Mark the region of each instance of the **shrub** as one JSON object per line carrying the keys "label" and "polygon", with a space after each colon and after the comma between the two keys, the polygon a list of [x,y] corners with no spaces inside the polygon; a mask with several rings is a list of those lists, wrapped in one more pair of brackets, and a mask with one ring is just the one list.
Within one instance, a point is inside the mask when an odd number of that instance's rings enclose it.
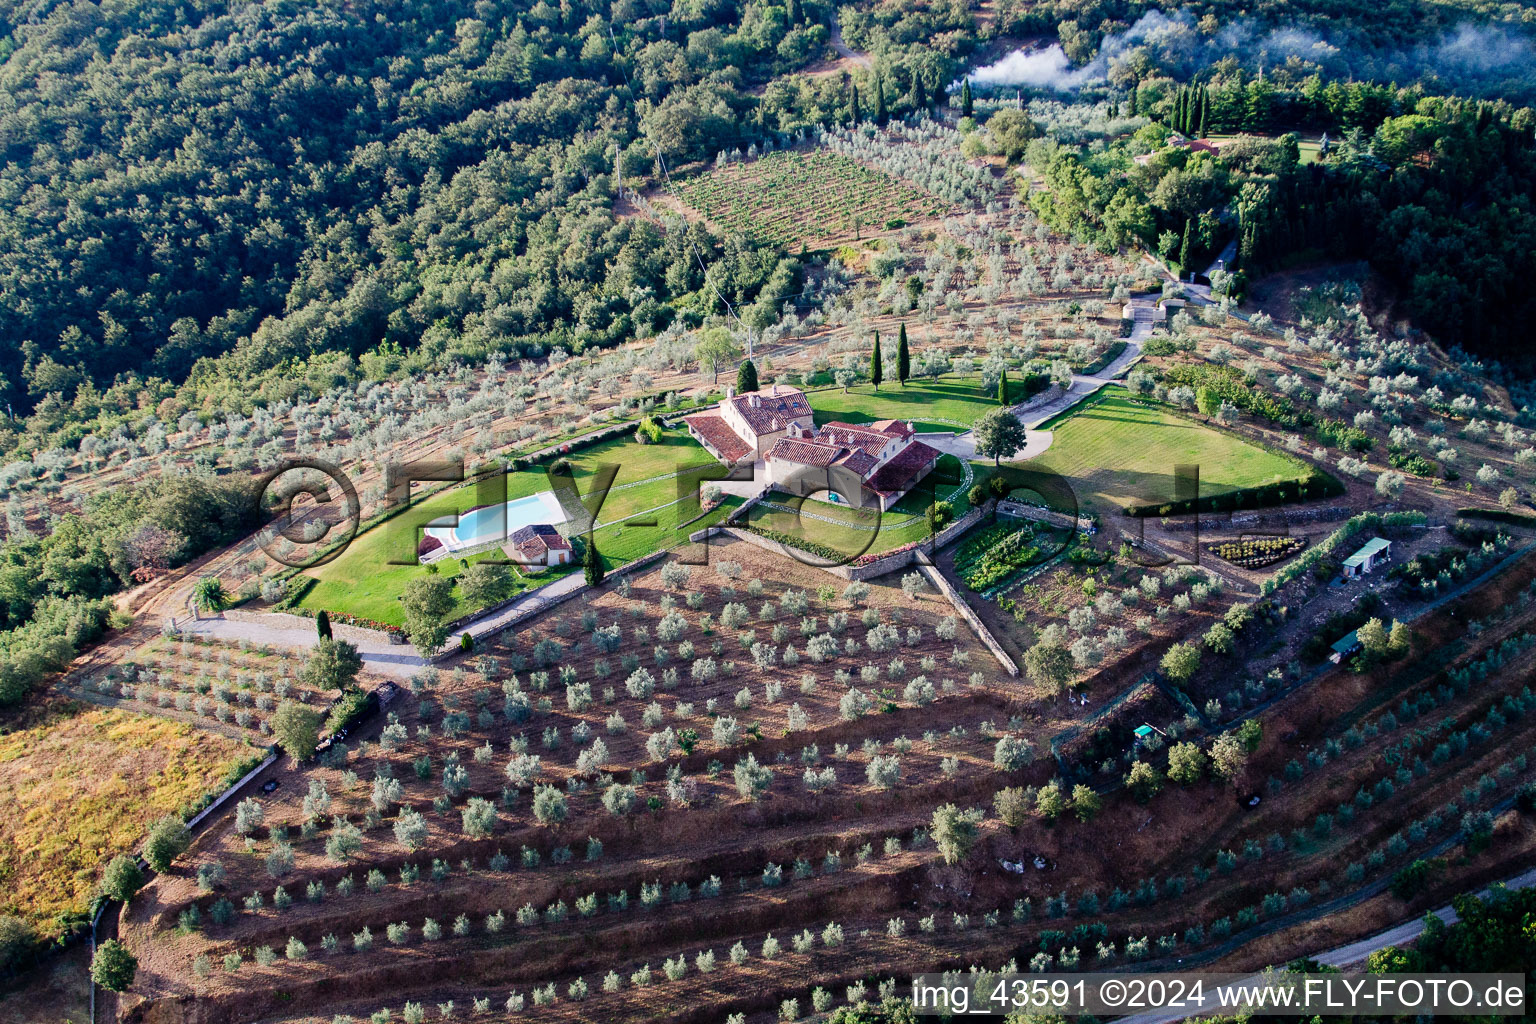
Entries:
{"label": "shrub", "polygon": [[934,810],[929,831],[946,863],[955,864],[965,859],[977,839],[978,827],[982,818],[982,811],[974,809],[963,812],[953,804],[944,804]]}
{"label": "shrub", "polygon": [[1018,771],[1026,767],[1033,757],[1033,749],[1027,740],[1009,735],[1003,735],[997,741],[994,751],[993,763],[997,770],[1008,772]]}
{"label": "shrub", "polygon": [[536,820],[543,824],[557,824],[565,821],[568,815],[568,807],[565,797],[561,791],[551,785],[542,785],[535,790],[533,802],[533,812]]}
{"label": "shrub", "polygon": [[879,789],[886,790],[894,789],[900,780],[900,760],[894,755],[875,755],[870,760],[866,768],[866,775],[869,783]]}
{"label": "shrub", "polygon": [[1160,662],[1160,667],[1163,673],[1169,680],[1177,685],[1184,685],[1199,667],[1200,659],[1200,649],[1189,644],[1179,643],[1171,646],[1165,653]]}
{"label": "shrub", "polygon": [[127,903],[139,890],[145,882],[143,873],[134,859],[124,854],[118,854],[108,865],[103,874],[100,890],[106,895],[121,902]]}
{"label": "shrub", "polygon": [[154,823],[150,828],[143,850],[146,862],[157,872],[168,871],[175,859],[190,846],[191,836],[184,822],[178,815],[167,815]]}
{"label": "shrub", "polygon": [[740,797],[755,802],[765,794],[771,784],[772,776],[770,769],[759,764],[754,755],[749,753],[744,760],[738,761],[733,770],[734,782]]}
{"label": "shrub", "polygon": [[1152,765],[1142,761],[1133,762],[1129,772],[1125,777],[1125,785],[1138,802],[1145,803],[1161,789],[1163,782],[1162,776]]}
{"label": "shrub", "polygon": [[91,976],[94,982],[107,990],[120,993],[125,991],[132,985],[138,966],[137,958],[126,945],[116,939],[108,939],[97,948],[90,966]]}
{"label": "shrub", "polygon": [[426,841],[429,831],[428,825],[424,817],[413,809],[403,808],[396,820],[393,831],[396,841],[409,850],[413,851],[420,848]]}
{"label": "shrub", "polygon": [[485,798],[472,797],[461,811],[463,831],[472,838],[485,838],[491,835],[495,827],[497,815],[495,805]]}
{"label": "shrub", "polygon": [[1032,804],[1032,794],[1027,790],[1016,787],[1010,787],[997,791],[994,795],[994,808],[999,818],[1010,828],[1017,828],[1027,820]]}

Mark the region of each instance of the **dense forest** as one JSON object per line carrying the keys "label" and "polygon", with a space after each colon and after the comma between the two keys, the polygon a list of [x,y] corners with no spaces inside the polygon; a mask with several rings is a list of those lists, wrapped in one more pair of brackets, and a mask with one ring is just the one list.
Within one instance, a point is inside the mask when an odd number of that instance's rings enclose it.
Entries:
{"label": "dense forest", "polygon": [[[0,345],[0,450],[58,455],[118,430],[160,439],[189,413],[237,412],[348,382],[421,374],[464,360],[599,348],[727,312],[761,328],[776,321],[782,300],[800,287],[797,258],[695,225],[664,231],[649,219],[613,215],[620,185],[665,181],[671,169],[752,143],[782,146],[812,127],[846,120],[851,98],[843,80],[786,75],[828,53],[830,7],[815,0],[686,0],[505,4],[448,0],[236,3],[219,0],[31,3],[0,0],[0,294],[6,344]],[[77,513],[49,519],[45,537],[13,523],[0,553],[0,703],[13,700],[101,632],[110,617],[109,595],[249,530],[255,510],[243,484],[204,473],[173,475],[87,498]],[[880,54],[893,115],[937,103],[974,40],[963,4],[917,10],[895,3],[863,14],[848,35]],[[9,466],[25,477],[54,465],[41,457]]]}
{"label": "dense forest", "polygon": [[[988,125],[990,149],[1020,156],[1050,184],[1030,197],[1037,210],[1056,229],[1096,237],[1106,246],[1142,245],[1188,270],[1201,270],[1231,237],[1238,240],[1236,294],[1247,279],[1284,266],[1321,259],[1366,259],[1398,289],[1407,318],[1432,335],[1529,373],[1536,364],[1526,342],[1526,326],[1536,314],[1536,111],[1503,103],[1426,95],[1422,89],[1326,81],[1315,74],[1294,82],[1247,75],[1234,66],[1216,66],[1193,84],[1152,73],[1111,92],[1110,113],[1142,127],[1107,143],[1047,131],[1023,147],[1011,141],[1021,135],[1013,113],[1003,110],[1000,130]],[[1176,132],[1190,139],[1218,133],[1254,133],[1224,144],[1217,152],[1166,143]],[[1295,131],[1334,132],[1327,151],[1311,162],[1302,161]]]}
{"label": "dense forest", "polygon": [[[839,117],[847,101],[840,81],[779,77],[825,54],[830,10],[816,0],[503,4],[448,0],[338,3],[135,0],[104,6],[80,3],[0,4],[0,31],[9,30],[0,71],[0,294],[8,343],[0,348],[0,406],[35,412],[24,447],[75,442],[98,412],[117,417],[149,402],[165,415],[317,390],[360,373],[355,357],[376,348],[375,374],[439,365],[448,357],[597,347],[754,301],[783,257],[694,229],[665,233],[643,220],[613,218],[616,185],[742,144],[778,140]],[[964,6],[917,11],[896,5],[869,13],[850,34],[882,51],[896,112],[915,74],[935,98],[970,44]]]}
{"label": "dense forest", "polygon": [[[21,419],[0,430],[0,449],[67,446],[150,408],[164,421],[188,410],[236,409],[353,379],[418,372],[453,359],[593,348],[756,304],[768,320],[799,271],[792,257],[694,228],[665,232],[643,218],[614,218],[615,191],[738,146],[782,143],[850,115],[850,91],[840,77],[789,74],[824,56],[834,15],[849,44],[876,57],[854,82],[871,112],[876,91],[891,117],[939,102],[978,46],[996,33],[1058,35],[1078,60],[1149,7],[1126,0],[1061,0],[1041,5],[1000,3],[990,24],[959,0],[922,5],[892,0],[834,11],[828,0],[572,0],[509,4],[464,0],[242,4],[229,0],[0,3],[0,302],[8,344],[0,347],[0,403]],[[1349,195],[1349,217],[1385,231],[1347,239],[1350,251],[1395,246],[1390,272],[1415,292],[1410,309],[1432,330],[1500,355],[1525,310],[1506,253],[1528,253],[1530,125],[1500,106],[1462,116],[1453,100],[1424,111],[1415,92],[1215,65],[1198,82],[1209,130],[1324,130],[1399,131],[1413,115],[1425,146],[1391,166],[1329,170],[1325,200],[1297,183],[1271,183],[1288,205],[1268,218],[1305,234],[1304,222],[1332,223],[1332,195]],[[1178,84],[1153,56],[1118,59],[1115,87],[1132,109],[1169,121]],[[1323,1],[1243,13],[1363,31],[1383,14],[1379,6]],[[1466,6],[1397,0],[1421,36],[1468,16]],[[1280,247],[1338,249],[1329,239],[1274,240],[1252,244],[1261,259]],[[1469,325],[1455,310],[1480,295],[1490,314]],[[1517,21],[1525,8],[1493,4],[1476,13]],[[1209,20],[1232,13],[1215,4],[1192,5]]]}

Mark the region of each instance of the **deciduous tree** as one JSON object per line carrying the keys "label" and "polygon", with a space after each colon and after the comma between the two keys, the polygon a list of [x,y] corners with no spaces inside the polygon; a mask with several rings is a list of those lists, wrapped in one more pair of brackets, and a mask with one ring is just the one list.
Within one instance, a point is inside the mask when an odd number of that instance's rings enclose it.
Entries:
{"label": "deciduous tree", "polygon": [[972,428],[978,455],[994,457],[994,466],[1000,464],[1001,456],[1010,455],[1024,447],[1027,441],[1027,430],[1014,414],[1004,409],[993,409],[979,417]]}

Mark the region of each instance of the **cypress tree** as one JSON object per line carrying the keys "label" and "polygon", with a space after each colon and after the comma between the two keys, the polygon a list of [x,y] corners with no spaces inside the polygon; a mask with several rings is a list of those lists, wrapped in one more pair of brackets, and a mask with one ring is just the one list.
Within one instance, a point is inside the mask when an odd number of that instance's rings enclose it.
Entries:
{"label": "cypress tree", "polygon": [[1185,223],[1179,255],[1179,263],[1182,271],[1189,271],[1192,257],[1192,230],[1193,218],[1188,218]]}
{"label": "cypress tree", "polygon": [[1187,100],[1185,87],[1181,87],[1176,94],[1172,123],[1173,130],[1182,134],[1184,130],[1185,113]]}
{"label": "cypress tree", "polygon": [[962,116],[968,118],[973,117],[973,96],[969,80],[968,78],[963,81],[961,95]]}
{"label": "cypress tree", "polygon": [[883,82],[880,73],[876,71],[874,83],[875,97],[875,119],[877,123],[883,125],[888,119],[888,113]]}
{"label": "cypress tree", "polygon": [[737,390],[739,394],[747,394],[759,390],[759,383],[757,371],[754,363],[750,360],[745,360],[739,368],[737,378]]}
{"label": "cypress tree", "polygon": [[999,378],[997,389],[997,401],[1000,406],[1008,406],[1008,388],[1007,369],[1004,367]]}
{"label": "cypress tree", "polygon": [[1242,231],[1238,253],[1238,264],[1245,268],[1249,266],[1253,258],[1255,245],[1255,227],[1251,223],[1246,225]]}
{"label": "cypress tree", "polygon": [[786,19],[789,26],[794,27],[800,22],[800,13],[798,0],[786,0]]}
{"label": "cypress tree", "polygon": [[316,619],[316,625],[318,638],[323,639],[332,639],[332,630],[328,612],[322,608],[317,614]]}
{"label": "cypress tree", "polygon": [[903,387],[910,374],[910,362],[908,340],[904,322],[900,325],[898,338],[897,369],[898,380]]}
{"label": "cypress tree", "polygon": [[583,560],[585,581],[589,586],[596,587],[604,580],[605,572],[601,557],[593,537],[589,536],[586,542],[586,549]]}
{"label": "cypress tree", "polygon": [[870,364],[870,377],[876,391],[883,380],[882,357],[878,330],[874,334],[874,341]]}
{"label": "cypress tree", "polygon": [[851,123],[857,125],[862,119],[857,87],[856,83],[851,83],[850,114]]}
{"label": "cypress tree", "polygon": [[1208,89],[1202,86],[1200,90],[1199,117],[1198,125],[1200,138],[1205,138],[1208,132],[1209,112],[1209,100]]}
{"label": "cypress tree", "polygon": [[1139,92],[1139,82],[1133,82],[1130,92],[1128,102],[1128,110],[1129,116],[1133,117],[1138,116]]}
{"label": "cypress tree", "polygon": [[914,111],[919,112],[925,111],[928,105],[924,86],[919,70],[913,69],[910,93],[910,100]]}

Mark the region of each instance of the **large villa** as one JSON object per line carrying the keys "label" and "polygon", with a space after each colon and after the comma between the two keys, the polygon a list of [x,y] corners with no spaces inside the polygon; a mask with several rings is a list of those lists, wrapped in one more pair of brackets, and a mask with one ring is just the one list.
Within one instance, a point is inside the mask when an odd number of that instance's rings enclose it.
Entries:
{"label": "large villa", "polygon": [[942,453],[917,439],[912,424],[886,419],[863,426],[834,421],[816,429],[809,401],[801,390],[775,385],[764,391],[737,396],[730,388],[717,409],[684,418],[691,435],[716,458],[728,465],[764,463],[771,485],[797,495],[808,496],[829,492],[830,499],[855,507],[888,510],[934,467]]}

